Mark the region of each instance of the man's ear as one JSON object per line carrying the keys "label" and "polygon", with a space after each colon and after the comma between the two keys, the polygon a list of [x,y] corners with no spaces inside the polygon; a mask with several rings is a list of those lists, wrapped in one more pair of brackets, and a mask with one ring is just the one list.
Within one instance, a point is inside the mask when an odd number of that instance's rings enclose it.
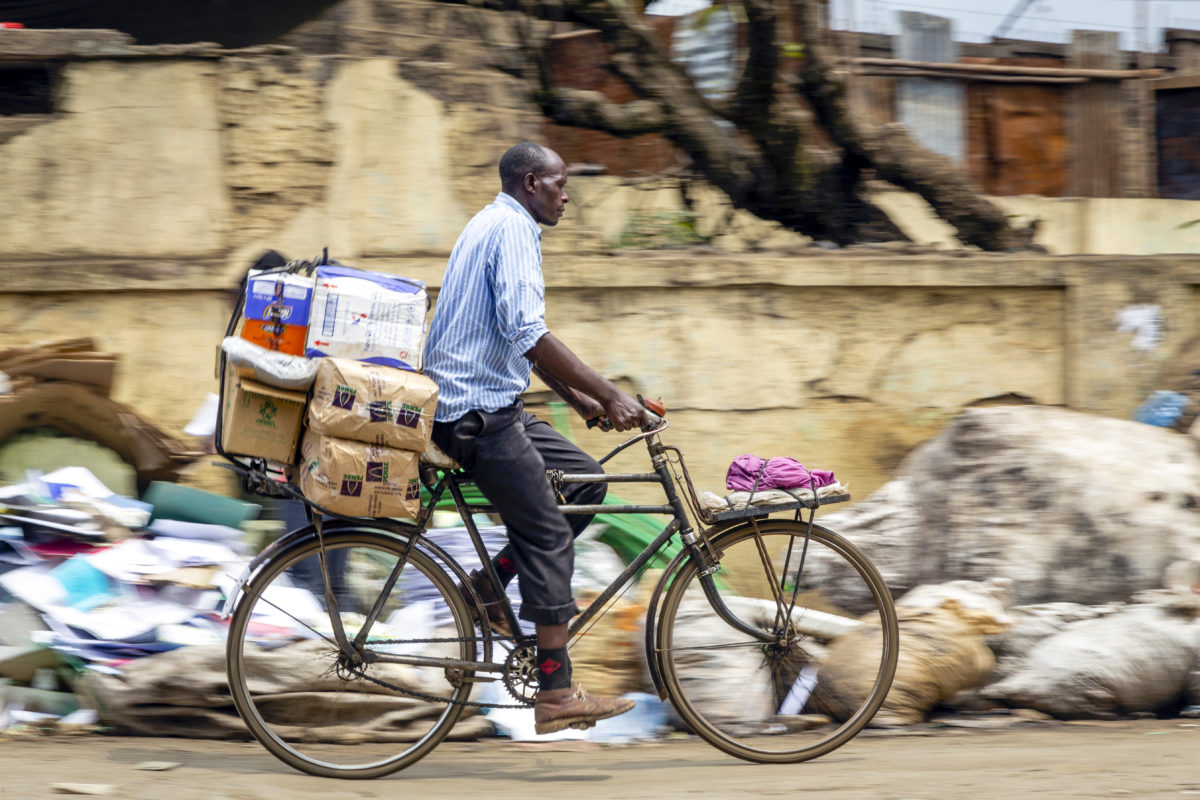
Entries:
{"label": "man's ear", "polygon": [[524,175],[522,183],[522,186],[524,190],[532,194],[536,194],[536,189],[537,177],[535,173],[529,172]]}

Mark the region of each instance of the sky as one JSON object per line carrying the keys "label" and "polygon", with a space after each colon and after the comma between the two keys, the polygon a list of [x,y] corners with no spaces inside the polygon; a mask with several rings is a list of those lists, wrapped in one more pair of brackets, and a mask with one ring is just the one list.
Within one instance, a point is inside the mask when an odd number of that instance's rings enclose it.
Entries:
{"label": "sky", "polygon": [[[1123,49],[1136,49],[1144,35],[1149,35],[1152,50],[1161,47],[1163,27],[1200,29],[1200,0],[1034,0],[1007,32],[1006,37],[1052,42],[1067,42],[1073,29],[1118,31]],[[963,42],[987,42],[1013,10],[1023,4],[1022,0],[866,0],[830,0],[830,13],[834,28],[894,34],[898,32],[898,11],[913,11],[952,18],[955,40]],[[708,0],[657,0],[646,7],[652,13],[685,13],[709,5]],[[1138,6],[1144,6],[1143,16],[1139,16]],[[1139,31],[1144,17],[1145,33]]]}
{"label": "sky", "polygon": [[[1159,49],[1162,41],[1161,30],[1165,27],[1200,29],[1200,0],[1034,0],[1005,35],[1010,38],[1055,42],[1067,42],[1073,29],[1116,31],[1120,34],[1122,49],[1135,49],[1142,37],[1139,27],[1144,18],[1152,49]],[[898,33],[898,11],[913,11],[952,18],[954,39],[964,42],[987,42],[1013,10],[1024,4],[1021,0],[916,0],[830,0],[832,21],[835,28],[887,33]],[[1140,17],[1138,6],[1145,6]]]}

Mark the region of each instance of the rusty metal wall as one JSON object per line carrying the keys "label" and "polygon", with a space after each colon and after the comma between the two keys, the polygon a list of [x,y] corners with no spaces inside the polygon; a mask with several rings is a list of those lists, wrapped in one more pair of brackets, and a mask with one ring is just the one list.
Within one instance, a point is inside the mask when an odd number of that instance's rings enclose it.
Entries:
{"label": "rusty metal wall", "polygon": [[1161,198],[1200,200],[1200,86],[1157,92],[1156,105],[1157,116],[1156,139],[1158,146],[1158,191]]}
{"label": "rusty metal wall", "polygon": [[[985,193],[998,196],[1026,195],[1063,196],[1066,192],[1068,152],[1065,112],[1069,89],[1056,85],[982,82],[968,82],[967,87],[968,108],[967,167],[970,180]],[[963,62],[1028,66],[1061,66],[1061,60],[1041,58],[964,58]]]}

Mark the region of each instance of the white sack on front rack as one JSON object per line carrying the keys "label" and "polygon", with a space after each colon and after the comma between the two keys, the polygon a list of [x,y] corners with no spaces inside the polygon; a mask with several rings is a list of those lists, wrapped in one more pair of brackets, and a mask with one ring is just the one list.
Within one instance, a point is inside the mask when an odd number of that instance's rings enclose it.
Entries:
{"label": "white sack on front rack", "polygon": [[226,337],[221,344],[227,358],[227,363],[234,368],[239,376],[249,378],[265,385],[296,391],[306,391],[312,384],[317,373],[318,360],[267,349],[240,337]]}

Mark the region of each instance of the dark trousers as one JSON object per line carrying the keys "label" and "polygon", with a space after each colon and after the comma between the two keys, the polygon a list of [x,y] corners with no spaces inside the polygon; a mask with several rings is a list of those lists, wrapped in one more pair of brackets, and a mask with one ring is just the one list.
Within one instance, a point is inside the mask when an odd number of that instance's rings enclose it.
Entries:
{"label": "dark trousers", "polygon": [[[349,552],[348,548],[327,550],[327,567],[330,585],[341,612],[358,612],[356,603],[346,579],[346,568]],[[298,562],[289,568],[289,573],[295,583],[313,593],[321,604],[325,606],[325,578],[321,569],[319,556],[311,556]],[[286,499],[280,502],[281,517],[285,525],[285,533],[309,525],[308,516],[303,502],[292,499]]]}
{"label": "dark trousers", "polygon": [[[457,420],[433,425],[433,442],[466,469],[507,526],[509,543],[493,560],[511,558],[519,576],[522,601],[520,617],[536,624],[562,624],[578,613],[569,584],[573,573],[573,540],[591,521],[592,515],[563,515],[546,476],[546,470],[555,469],[570,474],[601,474],[601,465],[544,422],[525,411],[520,401],[514,406],[494,412],[472,411]],[[568,504],[590,505],[602,503],[607,490],[606,483],[566,484],[562,492]]]}

